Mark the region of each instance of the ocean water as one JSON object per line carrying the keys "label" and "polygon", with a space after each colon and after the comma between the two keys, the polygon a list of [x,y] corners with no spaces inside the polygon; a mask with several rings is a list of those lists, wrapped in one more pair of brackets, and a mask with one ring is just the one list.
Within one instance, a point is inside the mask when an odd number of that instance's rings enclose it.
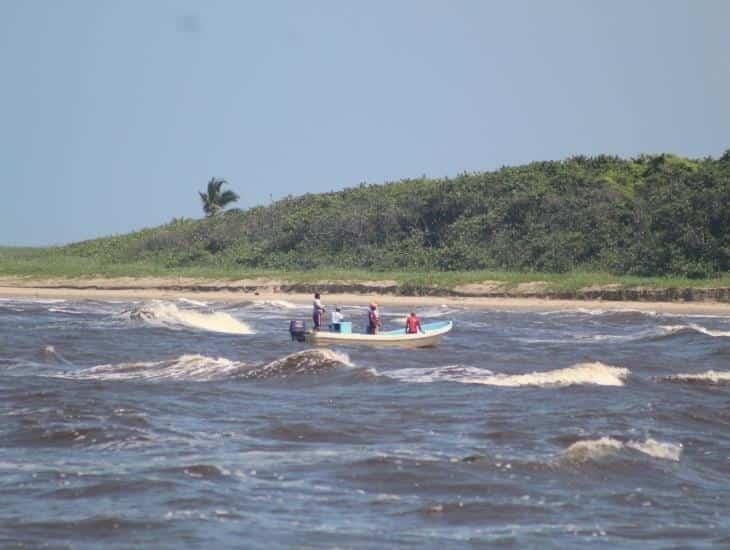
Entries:
{"label": "ocean water", "polygon": [[[288,319],[309,317],[309,310],[284,301],[219,305],[190,301],[137,303],[53,300],[37,301],[0,299],[0,548],[225,548],[330,547],[345,548],[494,546],[548,548],[646,548],[730,546],[730,318],[589,310],[526,313],[428,307],[419,311],[423,321],[453,319],[456,329],[437,349],[312,348],[289,341]],[[386,326],[399,326],[407,311],[385,309]],[[357,323],[365,320],[363,308],[343,307],[346,316]]]}

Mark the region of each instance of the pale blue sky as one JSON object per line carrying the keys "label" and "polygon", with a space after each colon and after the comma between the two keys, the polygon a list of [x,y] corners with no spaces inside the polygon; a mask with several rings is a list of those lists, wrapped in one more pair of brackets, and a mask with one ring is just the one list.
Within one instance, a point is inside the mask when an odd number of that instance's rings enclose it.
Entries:
{"label": "pale blue sky", "polygon": [[54,244],[158,225],[176,216],[201,217],[198,192],[211,176],[228,178],[243,208],[285,196],[424,175],[438,177],[578,154],[671,152],[689,156],[719,156],[730,144],[730,2],[724,0],[542,1],[320,1],[0,0],[0,244]]}

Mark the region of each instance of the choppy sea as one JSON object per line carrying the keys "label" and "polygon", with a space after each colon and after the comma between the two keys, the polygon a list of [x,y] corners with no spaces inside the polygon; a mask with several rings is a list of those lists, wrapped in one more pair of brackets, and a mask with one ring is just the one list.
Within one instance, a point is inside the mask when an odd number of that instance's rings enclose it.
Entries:
{"label": "choppy sea", "polygon": [[[730,546],[730,317],[591,310],[525,313],[428,307],[417,310],[423,321],[453,319],[456,327],[437,349],[312,348],[289,341],[288,320],[309,317],[309,308],[282,301],[222,305],[186,300],[171,302],[120,302],[4,299],[0,301],[0,548],[234,548],[319,547],[357,548],[497,546],[547,548],[649,548]],[[386,327],[402,325],[406,310],[385,309]],[[344,305],[344,314],[362,328],[366,310]]]}

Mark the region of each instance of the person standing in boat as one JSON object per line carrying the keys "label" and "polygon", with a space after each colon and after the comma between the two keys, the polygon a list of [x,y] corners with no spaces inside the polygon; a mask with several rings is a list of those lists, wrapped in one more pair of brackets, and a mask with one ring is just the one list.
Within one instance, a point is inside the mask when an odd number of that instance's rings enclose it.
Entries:
{"label": "person standing in boat", "polygon": [[368,317],[368,323],[367,334],[377,334],[380,327],[381,326],[379,313],[377,307],[378,307],[377,303],[371,303],[369,308]]}
{"label": "person standing in boat", "polygon": [[325,311],[325,307],[322,305],[320,293],[314,293],[313,310],[313,316],[314,330],[316,331],[320,330],[323,315]]}
{"label": "person standing in boat", "polygon": [[416,334],[419,332],[423,332],[421,325],[420,319],[416,315],[412,310],[406,320],[406,334]]}

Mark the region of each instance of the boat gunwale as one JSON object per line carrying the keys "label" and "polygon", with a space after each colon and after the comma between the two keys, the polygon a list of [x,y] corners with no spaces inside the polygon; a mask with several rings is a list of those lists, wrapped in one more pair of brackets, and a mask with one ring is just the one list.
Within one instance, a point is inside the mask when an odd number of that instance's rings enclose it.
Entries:
{"label": "boat gunwale", "polygon": [[439,328],[427,332],[412,334],[407,334],[403,332],[390,331],[386,333],[377,334],[341,333],[325,331],[319,331],[317,332],[309,331],[305,334],[308,342],[314,344],[368,344],[401,345],[406,347],[427,342],[431,345],[439,342],[442,336],[451,331],[453,327],[453,321],[442,321],[430,325],[440,325]]}

